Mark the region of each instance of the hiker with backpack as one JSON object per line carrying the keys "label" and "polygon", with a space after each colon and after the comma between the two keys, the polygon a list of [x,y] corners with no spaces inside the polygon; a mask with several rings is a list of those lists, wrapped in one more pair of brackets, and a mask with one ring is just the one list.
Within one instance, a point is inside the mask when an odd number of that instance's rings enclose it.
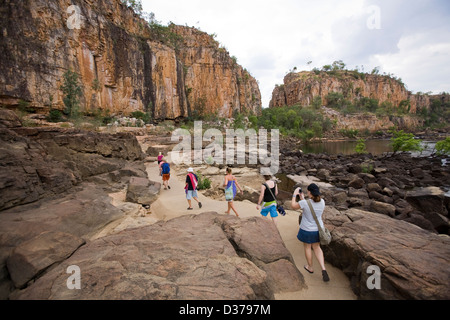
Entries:
{"label": "hiker with backpack", "polygon": [[160,170],[160,174],[162,177],[164,188],[164,190],[171,189],[170,185],[169,187],[170,173],[170,164],[164,160],[162,160],[159,166]]}
{"label": "hiker with backpack", "polygon": [[200,209],[201,207],[202,209],[202,204],[198,199],[198,195],[197,191],[198,187],[198,178],[196,174],[194,172],[193,168],[189,168],[187,171],[188,173],[186,177],[186,183],[185,188],[186,198],[188,202],[189,206],[186,210],[193,210],[191,200],[194,199],[198,204]]}

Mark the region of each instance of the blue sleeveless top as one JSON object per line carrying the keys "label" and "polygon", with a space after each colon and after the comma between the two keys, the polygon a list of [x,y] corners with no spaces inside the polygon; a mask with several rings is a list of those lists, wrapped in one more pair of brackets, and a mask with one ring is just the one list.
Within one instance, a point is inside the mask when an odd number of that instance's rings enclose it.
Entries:
{"label": "blue sleeveless top", "polygon": [[232,185],[233,189],[233,199],[236,195],[237,191],[236,185],[234,180],[230,181],[229,180],[226,188],[226,189],[230,188]]}

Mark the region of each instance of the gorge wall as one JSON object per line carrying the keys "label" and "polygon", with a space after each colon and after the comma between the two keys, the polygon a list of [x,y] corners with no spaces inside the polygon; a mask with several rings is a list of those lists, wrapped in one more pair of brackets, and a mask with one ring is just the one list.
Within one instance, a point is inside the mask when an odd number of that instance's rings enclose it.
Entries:
{"label": "gorge wall", "polygon": [[[128,114],[134,111],[148,111],[155,120],[173,119],[198,114],[215,114],[229,118],[235,111],[261,113],[261,96],[257,82],[249,73],[235,62],[213,37],[194,28],[173,25],[151,29],[147,23],[118,0],[55,0],[47,1],[37,0],[19,2],[3,1],[0,8],[0,50],[2,57],[0,61],[0,105],[11,109],[24,103],[38,112],[46,112],[51,109],[64,109],[63,94],[60,88],[63,82],[63,74],[70,69],[79,75],[82,92],[80,99],[81,111],[93,112],[99,110],[108,111],[113,114]],[[77,18],[81,22],[80,29],[76,27]],[[72,5],[79,7],[79,12],[74,10]]]}
{"label": "gorge wall", "polygon": [[433,99],[444,99],[446,103],[450,97],[449,95],[440,96],[436,96],[413,94],[407,90],[402,82],[392,77],[372,74],[363,74],[358,72],[346,70],[341,70],[332,72],[312,72],[304,71],[297,73],[292,72],[286,75],[284,79],[284,84],[275,87],[269,107],[291,106],[297,104],[306,106],[311,105],[315,97],[321,97],[323,106],[328,104],[327,98],[330,93],[337,93],[342,94],[344,98],[352,102],[363,97],[367,98],[376,99],[379,103],[390,102],[395,109],[402,103],[409,103],[409,112],[415,113],[418,108],[429,108]]}

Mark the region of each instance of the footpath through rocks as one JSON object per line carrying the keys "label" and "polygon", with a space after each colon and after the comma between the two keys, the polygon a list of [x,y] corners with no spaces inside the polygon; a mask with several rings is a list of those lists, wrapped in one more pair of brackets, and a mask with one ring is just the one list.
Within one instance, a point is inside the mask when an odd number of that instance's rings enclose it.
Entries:
{"label": "footpath through rocks", "polygon": [[[318,261],[314,261],[315,272],[311,274],[304,272],[303,267],[306,263],[303,250],[303,246],[296,237],[298,232],[298,222],[299,212],[287,210],[287,215],[278,217],[278,223],[277,227],[286,247],[291,254],[299,271],[302,273],[306,283],[307,289],[294,292],[283,292],[275,294],[275,298],[280,300],[311,299],[317,299],[348,300],[357,298],[351,289],[350,282],[346,275],[340,270],[327,263],[326,267],[330,277],[331,281],[327,283],[323,282]],[[192,201],[194,210],[190,211],[187,210],[188,205],[184,191],[186,172],[172,170],[170,182],[171,190],[165,190],[162,188],[158,198],[151,206],[152,216],[164,220],[168,220],[185,215],[196,214],[213,211],[226,216],[227,202],[218,200],[205,196],[199,191],[199,199],[202,204],[201,210],[193,199]],[[240,216],[240,219],[246,219],[254,217],[262,217],[256,209],[256,204],[247,200],[242,201],[235,201],[235,206]],[[149,179],[155,181],[160,181],[158,165],[154,162],[146,164]],[[170,156],[168,159],[170,163]]]}
{"label": "footpath through rocks", "polygon": [[200,196],[204,208],[188,211],[184,191],[185,171],[173,172],[170,190],[162,190],[156,162],[143,156],[141,146],[135,136],[128,134],[106,134],[58,128],[25,128],[8,126],[0,130],[1,147],[3,156],[0,166],[3,185],[0,189],[3,199],[0,216],[0,299],[76,300],[85,299],[129,300],[146,299],[152,300],[205,299],[224,300],[326,298],[340,299],[355,298],[344,275],[329,266],[331,281],[323,286],[323,293],[315,291],[314,281],[322,285],[318,272],[311,278],[301,272],[302,247],[295,239],[298,217],[295,212],[280,220],[280,230],[286,224],[293,231],[280,234],[272,222],[259,216],[254,204],[247,202],[236,202],[241,218],[224,215],[226,202]]}

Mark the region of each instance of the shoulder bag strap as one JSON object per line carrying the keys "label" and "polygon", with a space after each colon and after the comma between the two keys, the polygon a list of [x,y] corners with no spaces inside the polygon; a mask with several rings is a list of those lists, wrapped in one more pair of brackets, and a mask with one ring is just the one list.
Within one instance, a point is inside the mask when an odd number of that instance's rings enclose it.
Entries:
{"label": "shoulder bag strap", "polygon": [[277,198],[276,197],[272,192],[268,185],[265,183],[262,184],[268,189],[270,193],[277,203],[278,204]]}
{"label": "shoulder bag strap", "polygon": [[309,207],[315,221],[320,231],[322,231],[322,228],[318,220],[314,210],[310,201],[312,201],[310,200],[308,201],[307,202]]}

